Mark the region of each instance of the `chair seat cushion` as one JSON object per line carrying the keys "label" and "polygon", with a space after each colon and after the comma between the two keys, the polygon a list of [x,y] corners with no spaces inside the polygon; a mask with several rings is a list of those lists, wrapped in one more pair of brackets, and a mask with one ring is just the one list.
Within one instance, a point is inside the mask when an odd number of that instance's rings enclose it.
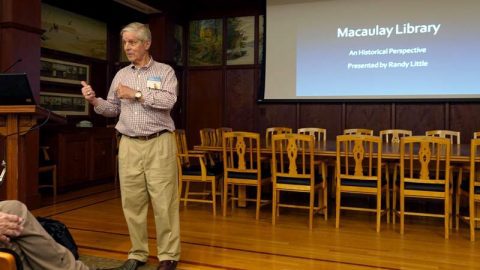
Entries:
{"label": "chair seat cushion", "polygon": [[430,191],[443,192],[445,189],[445,185],[443,184],[432,184],[414,183],[405,183],[405,189],[409,190],[413,190]]}
{"label": "chair seat cushion", "polygon": [[[300,178],[292,177],[288,177],[280,176],[275,180],[280,184],[284,184],[303,185],[310,185],[310,179]],[[316,184],[321,183],[322,179],[320,174],[318,173],[317,172],[314,176],[315,185]]]}
{"label": "chair seat cushion", "polygon": [[[228,178],[247,179],[256,180],[257,178],[257,173],[239,172],[228,172],[227,175]],[[271,176],[271,174],[269,170],[262,170],[261,174],[261,178],[267,178]]]}
{"label": "chair seat cushion", "polygon": [[[461,184],[461,189],[468,192],[470,191],[470,188],[469,181],[463,181]],[[475,186],[474,191],[475,194],[480,194],[480,186]]]}
{"label": "chair seat cushion", "polygon": [[[188,167],[183,167],[182,170],[182,174],[187,175],[195,175],[200,176],[201,174],[201,170],[200,166],[193,165]],[[216,175],[214,171],[213,171],[208,168],[207,169],[207,175],[210,176],[214,176]]]}
{"label": "chair seat cushion", "polygon": [[[346,179],[342,179],[341,181],[341,185],[346,186],[366,187],[370,187],[373,188],[377,187],[377,181],[369,180],[356,180]],[[382,180],[382,186],[386,185],[386,181],[384,180]]]}

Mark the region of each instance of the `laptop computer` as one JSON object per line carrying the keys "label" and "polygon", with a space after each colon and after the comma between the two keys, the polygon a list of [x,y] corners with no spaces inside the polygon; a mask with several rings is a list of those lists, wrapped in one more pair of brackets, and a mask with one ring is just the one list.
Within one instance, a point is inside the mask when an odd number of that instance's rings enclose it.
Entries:
{"label": "laptop computer", "polygon": [[0,73],[0,105],[35,105],[35,100],[29,84],[28,78],[26,73]]}

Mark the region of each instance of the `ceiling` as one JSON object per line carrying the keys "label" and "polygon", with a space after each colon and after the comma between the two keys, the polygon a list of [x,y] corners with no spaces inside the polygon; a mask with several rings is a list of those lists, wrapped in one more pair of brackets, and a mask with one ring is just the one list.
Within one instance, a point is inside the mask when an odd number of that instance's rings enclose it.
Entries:
{"label": "ceiling", "polygon": [[[80,1],[74,0],[42,0],[42,3],[44,3],[63,9],[82,15],[98,20],[106,22],[138,21],[145,22],[148,16],[111,0],[84,0]],[[100,5],[99,6],[98,1],[105,2]]]}
{"label": "ceiling", "polygon": [[[170,14],[184,17],[195,16],[200,16],[197,14],[224,14],[225,11],[252,10],[250,9],[261,10],[266,0],[138,0],[163,12],[167,11]],[[120,4],[112,0],[42,0],[42,3],[48,4],[79,14],[93,18],[105,22],[127,22],[136,21],[145,22],[147,19],[147,15]],[[98,5],[98,1],[103,1],[102,5]]]}

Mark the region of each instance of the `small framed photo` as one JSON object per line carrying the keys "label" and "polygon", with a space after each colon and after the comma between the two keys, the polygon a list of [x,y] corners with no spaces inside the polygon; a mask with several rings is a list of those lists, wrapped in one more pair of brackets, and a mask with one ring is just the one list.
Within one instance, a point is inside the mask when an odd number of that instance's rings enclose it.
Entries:
{"label": "small framed photo", "polygon": [[47,58],[41,58],[41,70],[40,77],[41,81],[54,82],[64,83],[71,84],[80,84],[81,81],[86,81],[88,84],[89,78],[89,65],[81,64],[59,60]]}
{"label": "small framed photo", "polygon": [[89,115],[89,104],[81,94],[70,94],[47,92],[40,92],[40,106],[61,115]]}

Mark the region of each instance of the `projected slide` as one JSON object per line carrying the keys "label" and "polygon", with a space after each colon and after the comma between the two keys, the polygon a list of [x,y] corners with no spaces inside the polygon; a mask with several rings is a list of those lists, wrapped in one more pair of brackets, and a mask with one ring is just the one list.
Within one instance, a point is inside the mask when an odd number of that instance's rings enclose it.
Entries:
{"label": "projected slide", "polygon": [[[448,98],[480,98],[480,51],[478,47],[480,36],[480,1],[472,0],[390,0],[333,0],[331,1],[296,1],[292,4],[277,4],[267,7],[267,54],[265,98],[282,99],[387,99]],[[269,18],[269,13],[274,18],[280,16],[280,27],[289,32],[282,34],[292,40],[273,44],[271,40],[280,35]],[[279,46],[291,51],[281,54]],[[286,54],[292,54],[291,63],[287,62]],[[270,54],[270,46],[277,46]],[[272,82],[282,77],[282,82]],[[275,71],[280,65],[284,70]],[[279,56],[286,60],[274,60]],[[269,65],[271,59],[276,67]],[[274,3],[283,1],[268,1]]]}

